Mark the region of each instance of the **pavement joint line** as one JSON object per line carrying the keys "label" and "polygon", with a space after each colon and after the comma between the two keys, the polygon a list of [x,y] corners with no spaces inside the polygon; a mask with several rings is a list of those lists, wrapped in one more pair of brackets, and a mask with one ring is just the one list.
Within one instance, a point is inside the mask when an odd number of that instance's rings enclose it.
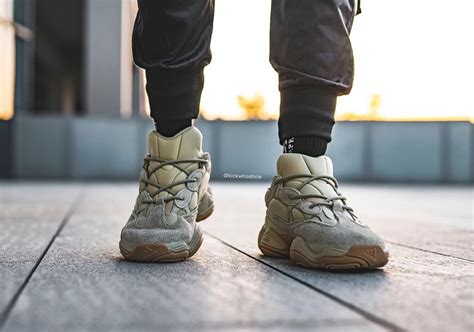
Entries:
{"label": "pavement joint line", "polygon": [[430,253],[447,257],[464,261],[472,263],[474,263],[474,260],[466,258],[464,258],[452,255],[430,250],[404,244],[393,241],[385,241],[388,243],[393,245],[402,247],[414,250]]}
{"label": "pavement joint line", "polygon": [[2,313],[0,315],[0,330],[2,330],[6,323],[18,300],[22,294],[27,285],[51,247],[56,239],[60,234],[80,204],[84,195],[82,187],[79,192],[69,208],[66,212],[58,227],[56,231],[41,254],[23,282],[6,306]]}
{"label": "pavement joint line", "polygon": [[345,307],[359,314],[368,320],[374,323],[390,330],[391,331],[401,332],[406,330],[399,326],[384,319],[374,315],[344,300],[339,298],[334,295],[315,286],[305,281],[298,278],[293,275],[278,268],[248,253],[230,244],[216,236],[206,231],[204,233],[216,240],[229,247],[254,260],[268,267],[293,280],[307,287]]}

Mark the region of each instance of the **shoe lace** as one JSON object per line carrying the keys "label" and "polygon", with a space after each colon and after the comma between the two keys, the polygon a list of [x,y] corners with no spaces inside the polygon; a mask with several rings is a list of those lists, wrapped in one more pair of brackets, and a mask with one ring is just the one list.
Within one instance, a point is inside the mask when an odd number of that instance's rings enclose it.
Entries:
{"label": "shoe lace", "polygon": [[[198,158],[192,159],[168,160],[163,159],[155,157],[148,156],[144,158],[144,169],[147,170],[150,162],[156,162],[160,163],[150,171],[146,173],[148,178],[164,166],[171,165],[177,168],[184,173],[189,177],[190,173],[185,169],[178,164],[185,163],[199,163],[200,168],[203,165],[207,164],[210,160]],[[143,200],[142,203],[147,204],[156,204],[156,200],[153,199],[162,192],[166,192],[171,194],[165,198],[164,197],[164,202],[168,202],[174,200],[184,200],[184,198],[176,196],[170,189],[179,185],[193,182],[197,182],[199,180],[192,178],[186,178],[186,179],[173,182],[167,185],[162,185],[154,181],[146,179],[141,179],[141,182],[154,187],[158,189],[152,196],[150,194],[151,200]]]}
{"label": "shoe lace", "polygon": [[334,202],[338,200],[342,201],[342,209],[348,212],[353,218],[357,218],[354,213],[353,208],[349,207],[346,203],[347,198],[343,196],[338,190],[338,182],[334,177],[325,175],[321,176],[315,176],[307,174],[300,174],[298,175],[291,175],[279,178],[275,182],[276,184],[280,183],[284,183],[294,179],[301,178],[307,178],[307,180],[303,181],[296,189],[300,191],[303,187],[309,184],[314,181],[318,180],[323,181],[330,185],[334,190],[338,196],[328,197],[321,194],[297,194],[289,196],[290,200],[302,199],[311,198],[318,198],[324,200],[320,202],[313,202],[309,207],[310,209],[319,206],[326,206],[332,208],[334,207]]}

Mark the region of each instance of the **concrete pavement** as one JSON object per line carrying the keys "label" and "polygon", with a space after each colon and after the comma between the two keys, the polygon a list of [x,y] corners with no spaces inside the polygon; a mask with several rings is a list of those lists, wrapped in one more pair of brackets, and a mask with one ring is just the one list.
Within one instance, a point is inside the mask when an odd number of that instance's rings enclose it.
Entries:
{"label": "concrete pavement", "polygon": [[26,183],[4,182],[0,184],[0,301],[1,323],[4,331],[163,330],[336,330],[353,331],[362,330],[469,331],[474,328],[474,318],[473,187],[455,187],[375,186],[353,185],[343,186],[342,191],[361,218],[389,242],[391,249],[391,260],[384,269],[370,272],[351,272],[339,273],[307,270],[282,259],[272,259],[261,256],[256,244],[257,235],[264,218],[263,196],[266,186],[262,184],[212,183],[217,206],[213,216],[201,224],[206,232],[206,238],[200,251],[191,259],[182,263],[166,264],[141,264],[126,262],[121,258],[118,248],[119,232],[131,211],[137,188],[135,184]]}

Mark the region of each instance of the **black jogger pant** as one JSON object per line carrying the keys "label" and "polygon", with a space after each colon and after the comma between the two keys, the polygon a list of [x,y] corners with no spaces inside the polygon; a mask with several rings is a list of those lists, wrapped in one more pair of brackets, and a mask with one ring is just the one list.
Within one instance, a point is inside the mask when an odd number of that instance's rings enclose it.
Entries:
{"label": "black jogger pant", "polygon": [[[279,87],[281,95],[280,117],[278,121],[280,144],[287,138],[297,136],[318,136],[330,142],[337,96],[349,93],[352,85],[353,77],[353,55],[349,35],[356,12],[355,0],[273,0],[271,11],[270,62],[279,75]],[[139,11],[135,23],[133,35],[133,53],[135,63],[146,70],[148,95],[151,109],[151,114],[155,121],[189,119],[198,117],[200,97],[204,82],[203,69],[211,60],[210,42],[213,26],[214,0],[138,0]],[[236,65],[246,66],[238,62]]]}

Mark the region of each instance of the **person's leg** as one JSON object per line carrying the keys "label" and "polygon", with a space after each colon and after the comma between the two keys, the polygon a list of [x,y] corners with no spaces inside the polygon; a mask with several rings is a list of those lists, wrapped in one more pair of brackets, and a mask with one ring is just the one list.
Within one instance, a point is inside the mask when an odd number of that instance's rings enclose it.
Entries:
{"label": "person's leg", "polygon": [[204,82],[203,69],[211,60],[210,42],[213,28],[214,0],[138,0],[139,9],[135,23],[133,34],[133,54],[135,63],[146,70],[147,86],[146,88],[150,104],[151,116],[155,120],[157,131],[166,136],[172,136],[187,127],[191,125],[192,120],[198,117],[200,99]]}
{"label": "person's leg", "polygon": [[209,154],[202,152],[202,135],[196,127],[191,126],[193,120],[198,114],[200,97],[203,86],[203,67],[212,59],[209,47],[211,36],[214,4],[212,0],[138,0],[139,8],[134,30],[133,43],[134,62],[146,70],[147,82],[147,91],[151,108],[151,115],[155,121],[156,131],[150,132],[148,140],[149,152],[145,158],[140,177],[139,193],[133,211],[122,232],[119,246],[122,254],[127,260],[151,262],[183,260],[193,255],[199,248],[202,241],[202,232],[196,222],[208,218],[213,210],[213,200],[208,184],[210,176],[211,164]]}
{"label": "person's leg", "polygon": [[353,59],[349,34],[356,11],[354,0],[273,0],[271,28],[271,63],[279,74],[281,97],[281,112],[279,122],[279,137],[285,153],[277,159],[277,172],[265,196],[265,202],[267,207],[265,223],[260,232],[258,239],[259,248],[266,255],[276,257],[290,257],[292,261],[307,267],[333,269],[374,268],[386,265],[388,258],[388,251],[383,240],[362,224],[338,189],[338,183],[334,177],[331,159],[324,155],[327,143],[331,140],[331,131],[334,124],[334,114],[337,96],[349,93],[353,78]]}
{"label": "person's leg", "polygon": [[280,144],[284,145],[285,152],[299,152],[315,156],[324,154],[327,144],[331,139],[337,96],[349,93],[353,78],[353,57],[349,35],[355,14],[355,0],[321,0],[303,1],[273,0],[271,15],[270,62],[279,75],[279,87],[281,94],[280,116],[278,124]]}

